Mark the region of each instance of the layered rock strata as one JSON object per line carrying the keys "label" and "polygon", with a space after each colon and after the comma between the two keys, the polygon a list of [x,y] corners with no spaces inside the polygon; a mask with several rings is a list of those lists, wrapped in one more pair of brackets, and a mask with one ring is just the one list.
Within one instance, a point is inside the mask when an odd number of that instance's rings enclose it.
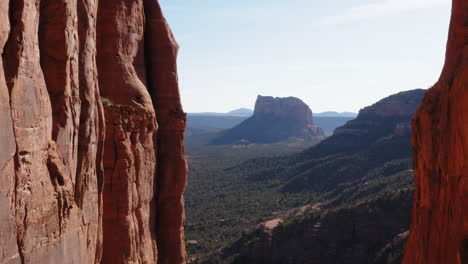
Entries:
{"label": "layered rock strata", "polygon": [[0,263],[185,263],[183,228],[184,215],[182,194],[186,183],[186,166],[183,144],[183,131],[185,127],[185,115],[181,107],[177,79],[176,58],[178,47],[156,0],[59,0],[0,0],[0,49],[2,56],[0,63],[0,254]]}
{"label": "layered rock strata", "polygon": [[455,264],[468,263],[468,22],[468,2],[464,0],[453,0],[452,14],[445,65],[439,80],[426,94],[422,104],[413,121],[413,145],[415,156],[415,171],[416,189],[413,208],[412,224],[409,240],[406,246],[403,264],[416,264],[451,263]]}

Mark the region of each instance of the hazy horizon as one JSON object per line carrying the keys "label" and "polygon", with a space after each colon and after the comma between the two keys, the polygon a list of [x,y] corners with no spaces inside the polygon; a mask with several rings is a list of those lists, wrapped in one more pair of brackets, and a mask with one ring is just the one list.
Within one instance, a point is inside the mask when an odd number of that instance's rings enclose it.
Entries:
{"label": "hazy horizon", "polygon": [[316,113],[328,111],[354,112],[387,96],[401,91],[419,88],[427,89],[437,80],[443,65],[450,13],[450,0],[338,0],[318,3],[306,0],[281,1],[277,0],[237,1],[221,2],[213,0],[198,2],[183,0],[161,0],[163,10],[174,32],[175,37],[181,47],[178,60],[180,87],[185,112],[226,112],[240,108],[253,108],[258,94],[280,97],[294,96],[300,98]]}

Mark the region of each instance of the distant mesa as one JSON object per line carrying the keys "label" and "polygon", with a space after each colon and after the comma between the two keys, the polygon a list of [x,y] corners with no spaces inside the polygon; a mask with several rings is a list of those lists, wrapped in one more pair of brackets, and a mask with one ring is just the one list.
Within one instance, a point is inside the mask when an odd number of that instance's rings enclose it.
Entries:
{"label": "distant mesa", "polygon": [[221,135],[213,140],[211,144],[220,145],[232,144],[240,140],[244,140],[254,143],[273,143],[287,140],[292,138],[306,140],[322,139],[325,135],[322,129],[314,124],[311,110],[304,102],[299,99],[294,97],[280,98],[259,95],[256,102],[254,112],[252,116],[233,128],[222,132]]}

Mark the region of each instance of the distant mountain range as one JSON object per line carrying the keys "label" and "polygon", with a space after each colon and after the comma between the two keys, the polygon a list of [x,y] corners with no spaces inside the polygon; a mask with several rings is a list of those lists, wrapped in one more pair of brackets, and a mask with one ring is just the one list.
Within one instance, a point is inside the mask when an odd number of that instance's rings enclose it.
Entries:
{"label": "distant mountain range", "polygon": [[233,110],[226,113],[208,112],[193,113],[189,113],[189,115],[196,116],[239,116],[248,117],[252,115],[253,114],[253,110],[245,108],[238,108],[240,109]]}
{"label": "distant mountain range", "polygon": [[245,108],[241,108],[239,109],[233,110],[227,113],[228,115],[239,116],[251,116],[253,113],[254,112],[250,109]]}
{"label": "distant mountain range", "polygon": [[314,113],[314,117],[350,117],[354,118],[357,117],[358,114],[357,113],[349,112],[341,112],[341,113],[333,111],[328,111],[326,112],[318,113]]}

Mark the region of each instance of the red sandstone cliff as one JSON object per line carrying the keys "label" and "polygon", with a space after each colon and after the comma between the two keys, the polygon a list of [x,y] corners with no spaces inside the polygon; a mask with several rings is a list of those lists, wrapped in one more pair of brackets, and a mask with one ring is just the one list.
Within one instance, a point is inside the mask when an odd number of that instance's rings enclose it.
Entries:
{"label": "red sandstone cliff", "polygon": [[[165,263],[176,264],[185,262],[183,227],[184,215],[182,194],[186,183],[186,166],[183,144],[183,131],[185,127],[185,116],[180,103],[177,80],[176,59],[178,47],[156,0],[0,0],[0,122],[0,263]],[[101,97],[105,97],[106,106],[101,103]]]}
{"label": "red sandstone cliff", "polygon": [[415,153],[415,171],[416,189],[413,210],[413,216],[410,237],[405,250],[404,264],[453,264],[468,263],[468,0],[453,0],[452,15],[445,64],[442,74],[436,85],[427,92],[422,104],[413,121],[414,134],[413,139],[413,145]]}

